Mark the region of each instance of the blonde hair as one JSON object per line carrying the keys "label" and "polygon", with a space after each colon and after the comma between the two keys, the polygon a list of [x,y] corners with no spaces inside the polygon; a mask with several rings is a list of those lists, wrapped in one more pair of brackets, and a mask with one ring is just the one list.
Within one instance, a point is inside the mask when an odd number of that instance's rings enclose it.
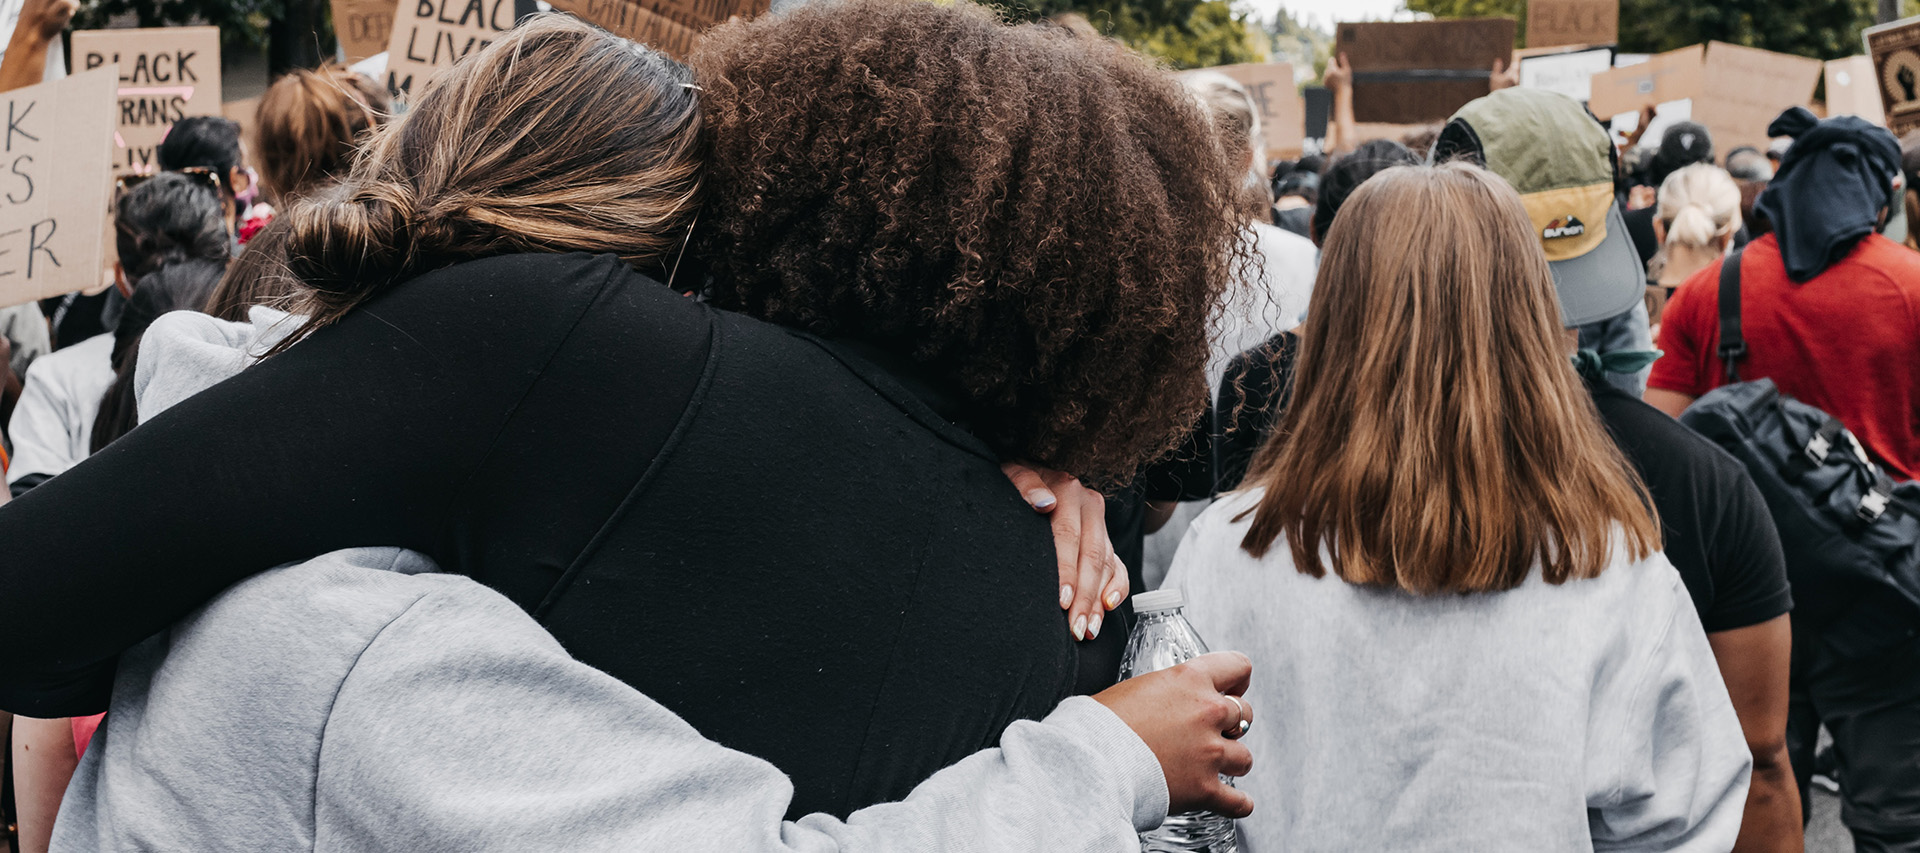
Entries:
{"label": "blonde hair", "polygon": [[1272,201],[1268,175],[1269,170],[1264,150],[1263,130],[1258,109],[1244,86],[1226,75],[1209,70],[1183,74],[1183,82],[1202,105],[1214,127],[1223,153],[1234,161],[1243,155],[1251,157],[1240,194],[1245,197],[1243,202],[1252,214],[1264,220]]}
{"label": "blonde hair", "polygon": [[1657,214],[1666,231],[1665,245],[1676,245],[1717,252],[1726,238],[1740,229],[1742,222],[1740,188],[1724,168],[1708,163],[1697,163],[1673,172],[1660,186],[1657,198]]}
{"label": "blonde hair", "polygon": [[701,114],[689,70],[662,55],[562,14],[537,15],[432,78],[408,113],[376,130],[341,183],[303,198],[285,211],[284,267],[301,286],[295,310],[312,318],[278,349],[349,312],[384,289],[431,269],[470,259],[516,252],[613,253],[631,265],[657,268],[684,243],[701,187],[704,161]]}
{"label": "blonde hair", "polygon": [[1526,211],[1512,188],[1484,169],[1457,162],[1438,166],[1405,166],[1384,170],[1357,189],[1331,227],[1301,339],[1292,401],[1276,434],[1257,454],[1247,485],[1267,487],[1242,546],[1259,557],[1284,533],[1299,572],[1323,576],[1322,548],[1335,573],[1347,582],[1423,594],[1501,591],[1520,585],[1537,566],[1550,584],[1598,576],[1620,542],[1636,560],[1660,548],[1660,531],[1648,508],[1648,494],[1607,434],[1567,355],[1551,273]]}

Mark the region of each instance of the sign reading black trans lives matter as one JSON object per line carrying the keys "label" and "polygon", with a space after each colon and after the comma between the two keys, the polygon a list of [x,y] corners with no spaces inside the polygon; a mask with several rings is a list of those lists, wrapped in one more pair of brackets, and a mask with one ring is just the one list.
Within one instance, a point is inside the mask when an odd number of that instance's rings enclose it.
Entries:
{"label": "sign reading black trans lives matter", "polygon": [[222,104],[220,34],[217,26],[75,31],[71,37],[75,71],[118,65],[118,115],[115,133],[115,171],[120,174],[155,172],[157,166],[155,150],[177,120],[191,116],[219,116]]}
{"label": "sign reading black trans lives matter", "polygon": [[0,140],[0,306],[10,306],[100,285],[106,260],[106,230],[102,226],[112,190],[113,137],[119,70],[110,65],[60,80],[0,93],[0,117],[5,120],[4,140]]}

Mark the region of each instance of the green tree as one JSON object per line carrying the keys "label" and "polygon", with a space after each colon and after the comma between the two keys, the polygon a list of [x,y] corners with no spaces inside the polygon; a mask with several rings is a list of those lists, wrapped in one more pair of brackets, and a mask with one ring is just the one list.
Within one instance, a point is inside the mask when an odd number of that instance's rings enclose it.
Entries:
{"label": "green tree", "polygon": [[1233,10],[1230,0],[1007,0],[997,5],[1010,19],[1030,20],[1070,13],[1080,14],[1099,31],[1180,69],[1267,60],[1267,39],[1258,26],[1250,23],[1247,15]]}
{"label": "green tree", "polygon": [[[1875,0],[1621,0],[1620,49],[1626,52],[1659,52],[1713,40],[1826,59],[1861,53],[1859,30],[1873,23]],[[1406,0],[1409,9],[1443,18],[1507,16],[1520,20],[1519,39],[1524,44],[1526,1],[1522,0]]]}

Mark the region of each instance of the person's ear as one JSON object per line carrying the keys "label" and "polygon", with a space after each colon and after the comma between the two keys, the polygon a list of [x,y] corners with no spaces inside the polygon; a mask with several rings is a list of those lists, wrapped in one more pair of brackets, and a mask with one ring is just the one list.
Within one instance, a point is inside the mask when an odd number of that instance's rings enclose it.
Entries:
{"label": "person's ear", "polygon": [[1660,244],[1665,244],[1667,237],[1667,229],[1662,220],[1656,215],[1652,220],[1652,227],[1656,238],[1656,242]]}
{"label": "person's ear", "polygon": [[116,260],[113,265],[114,279],[115,286],[124,298],[132,298],[132,286],[120,261]]}
{"label": "person's ear", "polygon": [[247,170],[239,166],[230,167],[227,179],[233,195],[237,196],[245,193],[252,188],[252,177]]}

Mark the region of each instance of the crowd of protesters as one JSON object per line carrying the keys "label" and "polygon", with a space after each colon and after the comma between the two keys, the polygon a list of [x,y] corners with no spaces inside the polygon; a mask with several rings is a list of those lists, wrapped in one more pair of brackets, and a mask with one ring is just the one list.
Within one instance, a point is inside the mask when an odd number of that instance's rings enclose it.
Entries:
{"label": "crowd of protesters", "polygon": [[[1248,91],[1220,74],[1173,75],[1071,17],[1017,26],[965,1],[821,0],[708,31],[683,63],[560,14],[535,15],[438,75],[401,110],[374,81],[339,66],[285,74],[262,97],[253,132],[216,117],[176,122],[151,175],[121,180],[111,214],[117,261],[100,288],[5,312],[7,505],[0,508],[0,708],[12,713],[8,770],[22,850],[1131,850],[1170,814],[1204,809],[1235,817],[1239,850],[1798,851],[1822,729],[1858,851],[1920,851],[1920,624],[1860,655],[1794,610],[1809,582],[1747,465],[1675,417],[1734,381],[1762,379],[1833,416],[1894,481],[1920,472],[1920,240],[1880,232],[1920,213],[1920,148],[1863,121],[1788,111],[1769,130],[1790,146],[1718,153],[1708,129],[1685,122],[1623,146],[1575,100],[1506,86],[1403,140],[1355,139],[1348,65],[1329,65],[1336,128],[1325,155],[1270,165]],[[1181,588],[1189,620],[1222,653],[1119,681],[1135,591]],[[0,84],[31,85],[74,0],[28,0]],[[1162,527],[1184,532],[1170,567],[1147,568],[1144,538]],[[1737,284],[1745,349],[1724,348],[1726,281]]]}

